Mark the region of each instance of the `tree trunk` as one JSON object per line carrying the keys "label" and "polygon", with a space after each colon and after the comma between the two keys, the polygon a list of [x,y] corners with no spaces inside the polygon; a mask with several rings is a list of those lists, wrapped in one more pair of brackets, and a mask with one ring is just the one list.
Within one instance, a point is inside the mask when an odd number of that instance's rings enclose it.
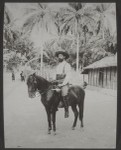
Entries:
{"label": "tree trunk", "polygon": [[40,70],[41,72],[41,76],[43,73],[43,46],[41,46],[41,66]]}
{"label": "tree trunk", "polygon": [[104,28],[103,26],[102,33],[103,39],[104,41]]}
{"label": "tree trunk", "polygon": [[86,46],[86,32],[84,33],[85,41],[84,45]]}
{"label": "tree trunk", "polygon": [[104,41],[105,35],[104,29],[105,31],[104,24],[104,15],[102,13],[101,17],[102,23],[102,36]]}
{"label": "tree trunk", "polygon": [[79,34],[77,32],[77,53],[76,66],[76,70],[78,73],[79,67]]}
{"label": "tree trunk", "polygon": [[78,21],[76,20],[75,30],[76,36],[77,45],[76,58],[76,72],[78,72],[79,66],[79,39],[78,26]]}

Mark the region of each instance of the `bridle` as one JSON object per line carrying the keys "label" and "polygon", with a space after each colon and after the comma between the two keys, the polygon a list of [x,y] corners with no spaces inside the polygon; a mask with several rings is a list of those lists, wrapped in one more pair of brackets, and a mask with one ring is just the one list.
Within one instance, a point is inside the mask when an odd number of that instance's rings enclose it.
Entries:
{"label": "bridle", "polygon": [[38,93],[39,91],[40,95],[43,95],[49,91],[50,89],[48,87],[48,89],[41,91],[42,90],[37,90]]}
{"label": "bridle", "polygon": [[49,88],[45,89],[47,90],[43,90],[42,93],[41,90],[38,90],[36,91],[40,93],[40,95],[42,95],[46,94],[49,90],[56,91],[56,88],[59,89],[59,87],[55,85],[54,84],[54,88],[50,89],[50,86],[49,87]]}
{"label": "bridle", "polygon": [[[34,79],[34,83],[36,87],[36,91],[39,92],[40,95],[42,95],[46,94],[49,90],[53,90],[54,92],[55,88],[60,88],[56,85],[53,85],[53,81],[48,88],[44,90],[39,90],[37,84],[36,77],[34,76],[33,75]],[[52,89],[50,88],[52,85]]]}

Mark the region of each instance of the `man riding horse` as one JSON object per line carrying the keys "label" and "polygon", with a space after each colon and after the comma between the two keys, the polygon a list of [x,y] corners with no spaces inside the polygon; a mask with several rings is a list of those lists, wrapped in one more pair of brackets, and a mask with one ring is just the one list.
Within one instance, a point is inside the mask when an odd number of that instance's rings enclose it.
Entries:
{"label": "man riding horse", "polygon": [[[69,57],[68,53],[63,50],[56,52],[55,55],[58,59],[59,63],[56,68],[56,79],[57,80],[49,81],[44,78],[40,76],[35,73],[30,74],[27,79],[28,93],[29,97],[32,98],[36,97],[36,94],[38,91],[41,96],[41,101],[45,108],[47,116],[48,126],[48,134],[50,134],[52,129],[56,135],[56,113],[60,102],[63,101],[65,110],[65,117],[67,118],[69,115],[68,107],[71,106],[71,108],[74,114],[74,119],[72,127],[73,131],[74,130],[76,126],[78,117],[78,115],[81,123],[81,127],[83,127],[83,117],[84,105],[85,93],[84,88],[79,85],[73,85],[71,81],[72,80],[70,76],[71,76],[71,68],[70,64],[66,61]],[[79,109],[79,111],[78,112],[77,105]],[[70,87],[70,83],[72,84]],[[55,78],[55,77],[53,78],[54,80]]]}
{"label": "man riding horse", "polygon": [[55,55],[58,59],[59,62],[56,68],[56,80],[58,81],[58,85],[61,89],[61,94],[63,98],[64,105],[65,111],[65,118],[68,118],[69,117],[69,113],[68,106],[69,108],[68,101],[68,96],[69,82],[71,70],[71,68],[70,64],[66,61],[69,57],[69,54],[63,50],[59,50],[61,51],[57,51],[55,54]]}

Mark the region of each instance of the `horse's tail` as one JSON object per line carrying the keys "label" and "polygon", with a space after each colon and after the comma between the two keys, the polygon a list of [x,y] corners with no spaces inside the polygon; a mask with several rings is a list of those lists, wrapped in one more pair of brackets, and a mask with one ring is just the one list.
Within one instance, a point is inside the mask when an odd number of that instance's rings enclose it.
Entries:
{"label": "horse's tail", "polygon": [[82,88],[82,90],[81,94],[79,98],[80,98],[79,105],[79,118],[82,123],[82,127],[83,125],[83,121],[84,107],[84,102],[85,96],[85,92]]}

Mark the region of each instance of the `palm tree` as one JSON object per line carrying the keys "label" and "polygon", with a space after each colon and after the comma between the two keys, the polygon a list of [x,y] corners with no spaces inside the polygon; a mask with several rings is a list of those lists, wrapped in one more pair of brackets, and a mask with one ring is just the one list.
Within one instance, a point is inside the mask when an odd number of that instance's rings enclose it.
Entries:
{"label": "palm tree", "polygon": [[13,17],[8,7],[5,5],[4,12],[4,24],[6,25],[10,24],[13,19]]}
{"label": "palm tree", "polygon": [[10,44],[12,40],[12,38],[13,38],[11,29],[10,25],[12,21],[13,18],[10,12],[10,11],[6,5],[5,4],[4,15],[4,24],[3,37],[4,46],[5,50],[7,47],[6,46],[9,40]]}
{"label": "palm tree", "polygon": [[7,68],[6,67],[8,63],[9,60],[13,54],[13,52],[11,52],[13,44],[13,40],[14,38],[13,36],[14,32],[12,30],[13,21],[13,17],[10,11],[6,5],[5,4],[4,13],[4,22],[3,37],[3,57],[4,55],[3,59],[5,68],[6,71]]}
{"label": "palm tree", "polygon": [[[91,50],[91,49],[95,50],[93,52],[95,56],[96,57],[91,57],[95,60],[93,61],[98,60],[103,57],[113,55],[116,53],[116,47],[115,47],[117,42],[116,39],[116,14],[115,4],[111,3],[97,3],[99,4],[94,4],[94,5],[93,9],[97,12],[94,14],[96,14],[95,18],[96,18],[98,23],[97,30],[96,29],[97,33],[96,36],[91,36],[85,48]],[[97,57],[96,59],[94,58]],[[102,55],[103,54],[105,55]],[[100,56],[102,57],[99,57]]]}
{"label": "palm tree", "polygon": [[39,3],[37,4],[33,4],[33,7],[31,8],[27,8],[25,13],[26,19],[23,25],[23,27],[24,31],[28,33],[32,33],[33,29],[35,29],[39,32],[40,32],[41,36],[40,34],[40,40],[39,44],[40,42],[41,52],[41,72],[42,74],[43,60],[43,45],[46,40],[47,42],[47,38],[51,38],[51,36],[49,35],[51,35],[57,31],[57,29],[55,23],[55,12],[54,12],[49,8],[47,4],[43,3]]}
{"label": "palm tree", "polygon": [[99,16],[98,19],[97,25],[98,23],[97,29],[97,33],[103,32],[102,33],[103,40],[105,37],[105,31],[108,30],[109,30],[110,36],[116,36],[114,35],[116,32],[116,7],[114,3],[97,3],[99,4],[95,4],[94,8],[96,12],[96,14]]}
{"label": "palm tree", "polygon": [[74,35],[76,39],[77,46],[76,51],[76,70],[78,73],[79,65],[79,45],[80,45],[79,41],[81,36],[82,36],[83,30],[83,26],[91,24],[94,24],[95,22],[94,18],[92,17],[94,14],[94,13],[89,5],[84,3],[69,3],[69,7],[68,8],[63,10],[63,21],[62,32],[63,30],[65,34],[69,33],[70,34],[74,34]]}

